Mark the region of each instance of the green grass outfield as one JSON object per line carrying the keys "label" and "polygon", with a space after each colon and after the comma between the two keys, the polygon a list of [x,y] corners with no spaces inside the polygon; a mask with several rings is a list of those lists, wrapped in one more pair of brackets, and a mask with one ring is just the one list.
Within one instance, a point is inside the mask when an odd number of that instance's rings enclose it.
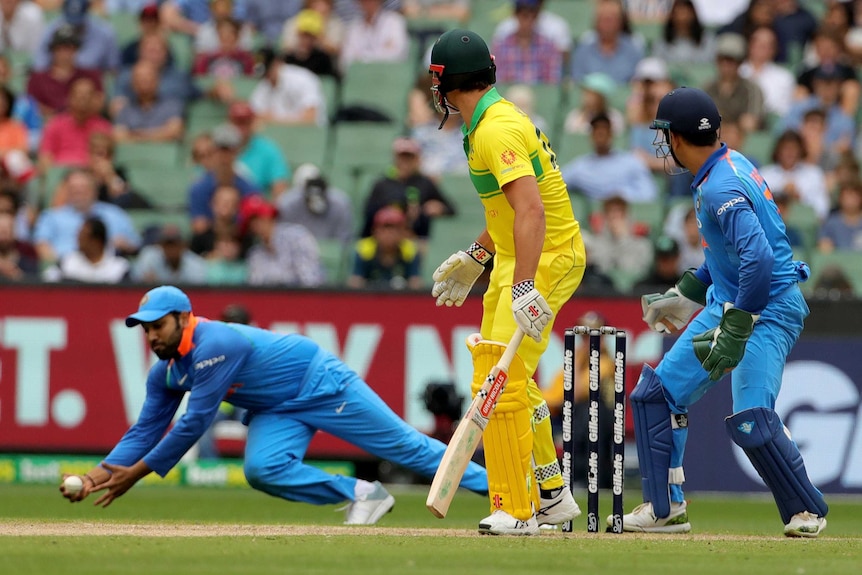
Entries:
{"label": "green grass outfield", "polygon": [[[319,507],[284,502],[248,489],[149,487],[133,489],[106,509],[94,508],[90,501],[72,505],[63,500],[55,487],[2,485],[0,489],[0,573],[21,574],[241,574],[299,573],[306,574],[535,574],[568,573],[635,575],[712,574],[857,575],[862,572],[862,498],[828,498],[831,506],[827,534],[817,540],[791,540],[781,536],[782,526],[771,498],[759,497],[735,498],[689,493],[693,534],[675,536],[586,534],[583,516],[577,520],[575,534],[549,532],[533,538],[478,537],[474,527],[487,511],[486,499],[464,492],[458,494],[447,519],[438,521],[424,507],[425,489],[392,487],[397,499],[395,510],[374,527],[345,527],[336,506]],[[628,493],[627,511],[639,500],[639,493]],[[602,513],[609,511],[609,498],[603,499]],[[585,502],[582,492],[578,498],[582,508]]]}

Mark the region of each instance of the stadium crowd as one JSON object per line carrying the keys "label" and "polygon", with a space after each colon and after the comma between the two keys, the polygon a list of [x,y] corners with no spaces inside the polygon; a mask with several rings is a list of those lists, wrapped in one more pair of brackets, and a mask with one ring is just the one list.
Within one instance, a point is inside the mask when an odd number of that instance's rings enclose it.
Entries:
{"label": "stadium crowd", "polygon": [[0,0],[0,281],[138,282],[223,285],[427,289],[432,270],[446,255],[469,244],[482,227],[482,209],[470,183],[457,117],[442,126],[432,106],[427,63],[431,43],[442,31],[457,26],[471,28],[487,39],[495,56],[499,92],[525,110],[551,141],[585,236],[589,262],[585,285],[632,294],[672,285],[680,274],[704,257],[689,193],[690,175],[669,176],[653,150],[650,126],[660,97],[675,86],[700,86],[715,99],[722,115],[721,139],[755,159],[779,206],[795,251],[813,267],[810,294],[840,297],[862,296],[862,206],[859,66],[862,61],[862,0],[161,0]]}

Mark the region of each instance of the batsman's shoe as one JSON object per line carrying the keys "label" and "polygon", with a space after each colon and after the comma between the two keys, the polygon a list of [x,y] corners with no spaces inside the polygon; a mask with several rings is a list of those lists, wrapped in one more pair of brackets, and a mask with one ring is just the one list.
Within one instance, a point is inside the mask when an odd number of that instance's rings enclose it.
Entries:
{"label": "batsman's shoe", "polygon": [[558,525],[576,518],[581,515],[581,511],[578,505],[574,499],[569,489],[563,487],[553,490],[540,490],[540,508],[536,515],[537,521],[540,525]]}
{"label": "batsman's shoe", "polygon": [[[652,503],[643,503],[639,505],[630,513],[623,515],[623,530],[627,532],[666,533],[688,533],[691,529],[687,513],[687,503],[671,502],[671,512],[667,518],[656,518],[653,512]],[[613,516],[608,516],[607,521],[608,527],[613,525]]]}
{"label": "batsman's shoe", "polygon": [[513,535],[518,536],[539,534],[539,525],[534,514],[529,520],[525,521],[517,519],[505,511],[499,509],[494,511],[491,515],[480,521],[478,530],[480,534],[497,535]]}
{"label": "batsman's shoe", "polygon": [[371,525],[376,524],[381,517],[392,510],[394,506],[395,500],[393,496],[387,492],[379,481],[374,481],[372,484],[374,488],[370,493],[357,495],[355,500],[346,506],[346,519],[344,524],[349,525]]}
{"label": "batsman's shoe", "polygon": [[816,538],[826,528],[827,522],[825,517],[821,517],[815,514],[805,511],[794,515],[784,529],[784,534],[788,537],[799,537]]}

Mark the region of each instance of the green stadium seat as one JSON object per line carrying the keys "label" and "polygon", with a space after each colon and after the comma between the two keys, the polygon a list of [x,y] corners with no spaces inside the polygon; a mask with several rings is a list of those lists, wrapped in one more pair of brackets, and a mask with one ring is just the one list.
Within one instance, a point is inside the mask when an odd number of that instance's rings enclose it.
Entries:
{"label": "green stadium seat", "polygon": [[161,227],[169,224],[176,225],[182,231],[187,241],[190,239],[191,229],[191,222],[189,216],[185,211],[170,210],[146,209],[126,210],[136,229],[139,233],[144,234],[149,230],[162,228]]}
{"label": "green stadium seat", "polygon": [[[562,124],[565,111],[563,108],[563,89],[561,85],[538,84],[529,86],[534,98],[534,115],[541,117],[547,124],[547,131],[546,135],[553,143],[559,134],[558,126]],[[508,98],[508,92],[513,84],[498,84],[497,89],[504,98]]]}
{"label": "green stadium seat", "polygon": [[175,65],[178,69],[183,70],[190,71],[194,56],[194,50],[191,38],[184,34],[176,33],[172,33],[169,38],[169,46],[174,58]]}
{"label": "green stadium seat", "polygon": [[589,221],[593,203],[591,199],[578,192],[570,192],[569,197],[571,201],[574,215],[583,229],[589,229]]}
{"label": "green stadium seat", "polygon": [[743,153],[747,156],[754,159],[762,165],[770,164],[774,145],[776,139],[773,133],[765,130],[747,133],[743,147]]}
{"label": "green stadium seat", "polygon": [[309,162],[321,167],[325,164],[330,129],[326,126],[306,125],[290,125],[268,124],[263,127],[260,133],[274,141],[282,151],[286,161],[294,168],[300,164]]}
{"label": "green stadium seat", "polygon": [[595,4],[595,0],[546,0],[543,9],[563,17],[569,24],[573,38],[577,39],[586,31],[592,28],[594,23]]}
{"label": "green stadium seat", "polygon": [[835,266],[842,270],[852,285],[856,296],[862,298],[862,252],[838,250],[829,254],[825,254],[816,250],[811,250],[808,262],[811,269],[811,277],[808,282],[800,285],[807,294],[813,292],[819,279],[828,268]]}
{"label": "green stadium seat", "polygon": [[227,107],[221,103],[208,100],[199,100],[190,103],[187,107],[186,112],[186,133],[188,137],[193,137],[203,132],[210,131],[216,126],[226,121],[227,115]]}
{"label": "green stadium seat", "polygon": [[498,24],[513,13],[511,0],[473,0],[471,4],[471,16],[468,28],[478,34],[490,44],[492,40],[493,32]]}
{"label": "green stadium seat", "polygon": [[181,144],[174,142],[125,142],[116,144],[115,153],[115,159],[119,164],[129,168],[135,167],[158,168],[179,166],[184,157]]}
{"label": "green stadium seat", "polygon": [[435,269],[447,258],[452,254],[469,246],[474,241],[484,227],[484,222],[465,217],[456,216],[435,219],[421,266],[423,280],[430,286],[433,282],[431,277]]}
{"label": "green stadium seat", "polygon": [[792,227],[799,231],[802,236],[805,249],[812,249],[816,247],[817,237],[820,226],[820,221],[815,211],[811,206],[797,202],[794,202],[787,210],[785,216],[788,227]]}
{"label": "green stadium seat", "polygon": [[441,177],[439,184],[442,191],[446,198],[455,206],[457,217],[462,217],[466,220],[474,220],[478,223],[484,222],[484,207],[468,175],[458,175],[446,174]]}
{"label": "green stadium seat", "polygon": [[162,209],[170,209],[179,208],[185,210],[188,203],[188,189],[194,178],[196,171],[192,168],[179,166],[158,168],[144,167],[130,167],[128,171],[129,181],[132,188],[150,201],[152,205]]}
{"label": "green stadium seat", "polygon": [[45,172],[40,178],[39,183],[41,190],[40,197],[44,207],[50,207],[59,185],[61,183],[69,169],[66,167],[52,167]]}
{"label": "green stadium seat", "polygon": [[346,72],[343,80],[341,97],[343,106],[360,105],[377,109],[387,114],[398,124],[403,124],[407,111],[407,94],[415,82],[417,71],[412,61],[403,63],[383,62],[365,63],[357,62],[350,65]]}
{"label": "green stadium seat", "polygon": [[340,123],[335,126],[334,145],[329,163],[331,167],[360,168],[360,171],[381,170],[391,165],[392,159],[391,143],[402,133],[400,127],[393,124],[356,122],[354,123]]}
{"label": "green stadium seat", "polygon": [[349,247],[339,240],[335,239],[319,239],[318,244],[320,260],[324,267],[326,272],[326,283],[331,286],[343,286],[346,279],[347,270],[346,265]]}
{"label": "green stadium seat", "polygon": [[361,231],[365,219],[364,214],[365,204],[375,182],[383,176],[383,170],[357,166],[351,167],[336,165],[328,174],[330,184],[343,191],[350,197],[353,209],[356,232]]}
{"label": "green stadium seat", "polygon": [[650,233],[650,237],[654,240],[662,234],[663,225],[666,214],[665,203],[662,199],[650,202],[629,203],[629,214],[631,222],[638,222],[646,224],[649,228]]}
{"label": "green stadium seat", "polygon": [[133,12],[119,12],[110,15],[108,22],[114,30],[118,45],[122,48],[129,42],[140,36],[139,15]]}
{"label": "green stadium seat", "polygon": [[561,166],[564,165],[573,159],[591,152],[593,148],[589,134],[579,134],[563,133],[554,144],[554,150],[557,154],[558,162]]}

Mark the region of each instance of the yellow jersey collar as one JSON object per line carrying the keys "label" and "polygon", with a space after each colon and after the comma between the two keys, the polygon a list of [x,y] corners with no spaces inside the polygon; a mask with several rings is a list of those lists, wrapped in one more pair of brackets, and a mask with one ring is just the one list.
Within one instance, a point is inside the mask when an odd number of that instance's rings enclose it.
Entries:
{"label": "yellow jersey collar", "polygon": [[472,116],[469,130],[467,127],[466,123],[461,126],[462,133],[464,137],[468,136],[476,127],[484,114],[490,106],[502,100],[502,98],[494,86],[491,89],[483,95],[477,103]]}

